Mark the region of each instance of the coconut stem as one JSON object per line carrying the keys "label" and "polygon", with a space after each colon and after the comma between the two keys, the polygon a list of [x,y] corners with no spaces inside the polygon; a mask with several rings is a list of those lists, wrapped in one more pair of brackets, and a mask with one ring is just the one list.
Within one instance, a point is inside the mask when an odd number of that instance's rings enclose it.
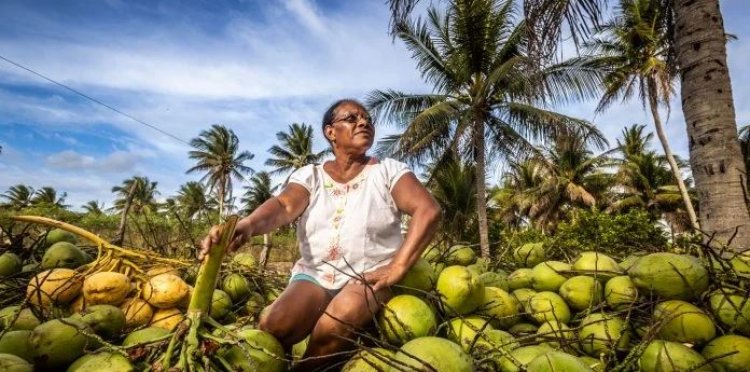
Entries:
{"label": "coconut stem", "polygon": [[219,243],[213,246],[204,259],[200,266],[191,300],[188,309],[188,316],[192,313],[199,313],[203,314],[208,313],[211,304],[213,292],[219,277],[219,272],[226,249],[234,235],[236,224],[238,220],[238,216],[230,216],[222,226]]}
{"label": "coconut stem", "polygon": [[107,250],[116,252],[120,255],[126,257],[131,257],[146,260],[154,260],[160,262],[176,264],[187,266],[185,262],[179,260],[164,258],[150,254],[138,252],[120,247],[116,245],[111,244],[95,234],[79,227],[67,223],[44,217],[38,216],[13,216],[12,220],[30,223],[35,223],[61,229],[67,231],[84,238]]}

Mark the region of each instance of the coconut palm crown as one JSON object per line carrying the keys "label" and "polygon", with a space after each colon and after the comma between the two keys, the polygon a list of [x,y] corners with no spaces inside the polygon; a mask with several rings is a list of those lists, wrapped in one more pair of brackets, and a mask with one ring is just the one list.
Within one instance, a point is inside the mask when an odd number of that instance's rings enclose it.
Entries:
{"label": "coconut palm crown", "polygon": [[244,175],[254,171],[244,163],[254,158],[254,154],[248,151],[240,151],[239,146],[239,140],[236,134],[230,129],[224,126],[216,124],[209,129],[202,131],[198,137],[191,139],[190,144],[195,149],[189,152],[189,157],[196,161],[195,165],[186,171],[189,173],[199,172],[204,174],[200,181],[207,183],[210,191],[216,190],[219,202],[219,213],[223,214],[226,201],[230,198],[233,188],[232,179],[244,179]]}
{"label": "coconut palm crown", "polygon": [[565,63],[532,69],[534,62],[527,53],[528,38],[525,22],[520,21],[513,1],[482,0],[468,1],[448,1],[446,12],[430,7],[426,19],[398,23],[398,35],[411,52],[423,77],[434,88],[431,93],[412,94],[389,90],[372,92],[366,102],[375,117],[401,126],[402,133],[385,137],[379,144],[379,153],[415,162],[444,158],[449,152],[462,149],[461,156],[471,160],[477,170],[475,178],[480,245],[484,258],[489,256],[485,171],[488,158],[537,151],[531,142],[554,137],[554,133],[565,128],[593,129],[591,123],[551,111],[546,106],[592,95],[599,81],[599,72]]}

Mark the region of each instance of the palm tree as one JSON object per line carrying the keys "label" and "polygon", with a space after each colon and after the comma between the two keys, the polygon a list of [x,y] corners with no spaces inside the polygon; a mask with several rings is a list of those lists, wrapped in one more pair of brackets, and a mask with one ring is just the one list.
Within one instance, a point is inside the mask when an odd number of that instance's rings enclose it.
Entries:
{"label": "palm tree", "polygon": [[144,211],[155,211],[157,208],[155,197],[158,193],[156,190],[157,182],[151,182],[147,177],[135,176],[123,181],[122,185],[113,187],[111,191],[117,195],[112,209],[121,213],[121,218],[119,228],[113,243],[116,245],[121,245],[124,239],[127,223],[127,216],[131,210],[137,213]]}
{"label": "palm tree", "polygon": [[[645,125],[634,125],[622,131],[623,141],[618,140],[618,148],[622,156],[616,175],[617,191],[618,199],[609,207],[609,211],[621,211],[633,208],[639,208],[647,210],[655,218],[664,217],[675,221],[682,220],[681,216],[685,216],[684,203],[679,189],[665,157],[648,149],[653,136],[652,132],[644,135]],[[684,166],[681,161],[677,159],[679,166]],[[684,230],[687,226],[680,226],[680,230]]]}
{"label": "palm tree", "polygon": [[529,211],[532,201],[529,195],[529,190],[533,190],[539,187],[544,180],[543,169],[538,163],[528,159],[512,159],[507,161],[506,168],[501,177],[501,185],[493,190],[492,195],[493,202],[497,207],[498,218],[505,223],[505,225],[518,228],[529,222]]}
{"label": "palm tree", "polygon": [[251,168],[245,165],[246,161],[253,159],[254,155],[248,151],[239,151],[239,139],[233,131],[221,125],[215,124],[208,130],[202,131],[199,136],[191,140],[190,144],[195,150],[189,152],[190,159],[196,160],[196,165],[189,169],[186,173],[201,172],[205,173],[201,181],[206,182],[211,192],[216,190],[219,202],[219,214],[223,215],[226,201],[231,198],[233,178],[244,178],[244,174],[254,172]]}
{"label": "palm tree", "polygon": [[210,212],[210,211],[217,206],[216,199],[208,197],[205,185],[199,182],[191,181],[180,186],[178,194],[174,199],[175,203],[189,219],[202,213]]}
{"label": "palm tree", "polygon": [[6,204],[9,208],[18,210],[30,206],[35,192],[33,188],[29,186],[21,184],[19,184],[9,188],[1,197],[7,200]]}
{"label": "palm tree", "polygon": [[52,187],[45,186],[35,192],[31,200],[31,204],[38,206],[40,205],[61,208],[65,208],[69,206],[64,204],[67,194],[64,192],[58,196],[57,190]]}
{"label": "palm tree", "polygon": [[750,190],[750,179],[748,179],[748,175],[750,175],[750,125],[746,125],[741,128],[739,132],[739,141],[742,154],[745,165],[745,176],[748,190]]}
{"label": "palm tree", "polygon": [[140,176],[134,176],[134,177],[124,180],[122,184],[118,186],[114,186],[111,191],[116,194],[116,199],[114,200],[112,210],[118,212],[123,212],[126,208],[136,213],[145,212],[152,212],[157,210],[158,204],[155,198],[159,193],[157,189],[158,182],[150,181],[148,177]]}
{"label": "palm tree", "polygon": [[95,200],[92,200],[90,201],[80,207],[85,211],[86,214],[99,215],[103,214],[104,204],[99,202]]}
{"label": "palm tree", "polygon": [[320,162],[324,156],[330,153],[330,149],[315,153],[312,148],[313,140],[313,129],[310,125],[293,123],[288,128],[288,132],[277,132],[276,136],[281,145],[273,145],[268,151],[273,156],[265,161],[265,165],[276,168],[270,173],[275,174],[284,173],[296,170],[308,164],[312,164]]}
{"label": "palm tree", "polygon": [[272,186],[269,172],[262,171],[253,175],[250,180],[250,185],[245,187],[246,190],[242,199],[241,202],[245,207],[245,212],[250,213],[262,204],[267,200],[273,197],[279,186]]}
{"label": "palm tree", "polygon": [[[255,174],[250,180],[250,186],[246,186],[246,191],[241,201],[245,208],[247,215],[257,208],[266,201],[274,196],[274,194],[278,188],[278,185],[272,186],[270,176],[268,172],[262,171]],[[264,247],[260,255],[260,263],[262,268],[265,268],[268,259],[271,246],[270,234],[263,234],[264,243]]]}
{"label": "palm tree", "polygon": [[612,183],[611,175],[602,169],[612,163],[609,157],[611,150],[595,155],[591,149],[592,145],[600,149],[604,147],[596,132],[582,133],[575,131],[556,135],[553,146],[548,148],[540,149],[542,156],[535,156],[530,160],[539,166],[541,173],[541,182],[526,192],[529,217],[540,227],[548,231],[553,231],[557,223],[562,220],[569,210],[575,207],[584,208],[601,207],[606,193]]}
{"label": "palm tree", "polygon": [[568,64],[552,66],[536,71],[527,68],[533,62],[525,52],[527,30],[524,22],[514,20],[513,1],[483,0],[454,0],[448,2],[447,12],[443,13],[432,6],[426,20],[398,23],[399,37],[412,53],[425,80],[433,85],[433,93],[409,94],[390,90],[372,92],[366,101],[375,116],[402,125],[403,133],[386,137],[380,144],[380,153],[414,162],[442,158],[458,149],[465,149],[460,155],[469,159],[476,168],[475,190],[481,252],[484,258],[489,256],[485,171],[488,155],[504,155],[535,151],[529,140],[553,137],[557,130],[567,127],[590,127],[590,123],[540,108],[551,101],[561,102],[576,95],[580,97],[590,93],[598,83],[595,73],[591,75]]}
{"label": "palm tree", "polygon": [[476,238],[477,224],[475,189],[474,179],[476,178],[476,170],[472,164],[465,164],[454,156],[449,158],[445,164],[435,164],[436,168],[433,173],[428,186],[433,196],[442,208],[443,214],[439,231],[447,238],[456,243],[461,242],[474,243]]}
{"label": "palm tree", "polygon": [[672,62],[670,11],[662,2],[651,0],[621,0],[619,12],[613,21],[602,26],[599,33],[602,37],[586,44],[595,55],[587,62],[608,71],[604,83],[604,93],[597,108],[599,113],[620,99],[625,100],[637,94],[644,107],[649,107],[659,140],[663,148],[667,161],[675,179],[688,215],[694,229],[699,229],[698,220],[679,167],[672,152],[658,111],[660,106],[669,107],[669,102],[674,92],[673,85],[677,72]]}
{"label": "palm tree", "polygon": [[[674,37],[675,62],[680,72],[682,109],[690,142],[690,160],[702,214],[699,218],[703,231],[712,234],[716,233],[719,240],[724,240],[738,232],[732,244],[738,249],[750,247],[750,212],[746,206],[742,155],[736,138],[737,126],[726,54],[726,34],[718,0],[653,0],[671,5],[673,21],[669,23]],[[538,49],[542,58],[553,54],[561,35],[560,28],[564,23],[571,25],[571,30],[585,36],[587,30],[596,25],[606,0],[523,0],[529,26],[532,51]],[[390,0],[394,25],[407,16],[419,0]]]}
{"label": "palm tree", "polygon": [[737,232],[732,246],[739,250],[750,248],[750,212],[747,207],[744,168],[742,154],[737,138],[737,126],[725,45],[727,40],[718,0],[674,0],[674,43],[676,51],[676,61],[680,71],[682,108],[690,141],[690,156],[700,207],[702,229],[724,242]]}

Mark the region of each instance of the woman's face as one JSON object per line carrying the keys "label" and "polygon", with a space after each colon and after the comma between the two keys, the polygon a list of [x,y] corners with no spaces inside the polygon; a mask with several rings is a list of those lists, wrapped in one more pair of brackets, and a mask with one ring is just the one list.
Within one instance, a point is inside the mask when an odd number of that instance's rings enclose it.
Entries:
{"label": "woman's face", "polygon": [[375,132],[370,116],[365,109],[354,103],[346,102],[336,107],[333,120],[325,128],[325,135],[333,144],[335,149],[339,149],[349,152],[363,154],[373,145]]}

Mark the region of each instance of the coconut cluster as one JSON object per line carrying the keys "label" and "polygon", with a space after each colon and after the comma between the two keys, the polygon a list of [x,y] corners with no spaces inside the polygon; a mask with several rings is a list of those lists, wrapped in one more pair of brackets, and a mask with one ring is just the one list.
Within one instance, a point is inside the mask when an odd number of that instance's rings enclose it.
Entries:
{"label": "coconut cluster", "polygon": [[[192,292],[193,272],[159,264],[138,274],[104,270],[90,271],[92,259],[79,244],[76,236],[64,230],[54,229],[47,234],[43,241],[45,248],[43,256],[39,263],[25,265],[18,255],[7,252],[0,256],[0,279],[25,283],[26,288],[24,302],[0,309],[0,371],[64,370],[81,372],[86,371],[131,371],[145,369],[150,362],[144,353],[126,356],[131,347],[164,347],[184,319]],[[263,296],[244,274],[255,269],[254,257],[238,253],[224,272],[224,279],[214,291],[209,316],[218,322],[233,324],[239,315],[247,315],[246,319],[255,319],[264,306],[274,300],[279,291],[266,291]],[[256,335],[257,331],[250,327],[237,330],[249,345],[264,345],[266,350],[275,350],[278,355],[247,355],[240,350],[223,350],[226,359],[238,365],[251,365],[262,360],[271,366],[281,363],[281,367],[272,370],[281,370],[285,368],[283,347],[269,334]],[[112,352],[113,347],[122,347],[121,352]]]}

